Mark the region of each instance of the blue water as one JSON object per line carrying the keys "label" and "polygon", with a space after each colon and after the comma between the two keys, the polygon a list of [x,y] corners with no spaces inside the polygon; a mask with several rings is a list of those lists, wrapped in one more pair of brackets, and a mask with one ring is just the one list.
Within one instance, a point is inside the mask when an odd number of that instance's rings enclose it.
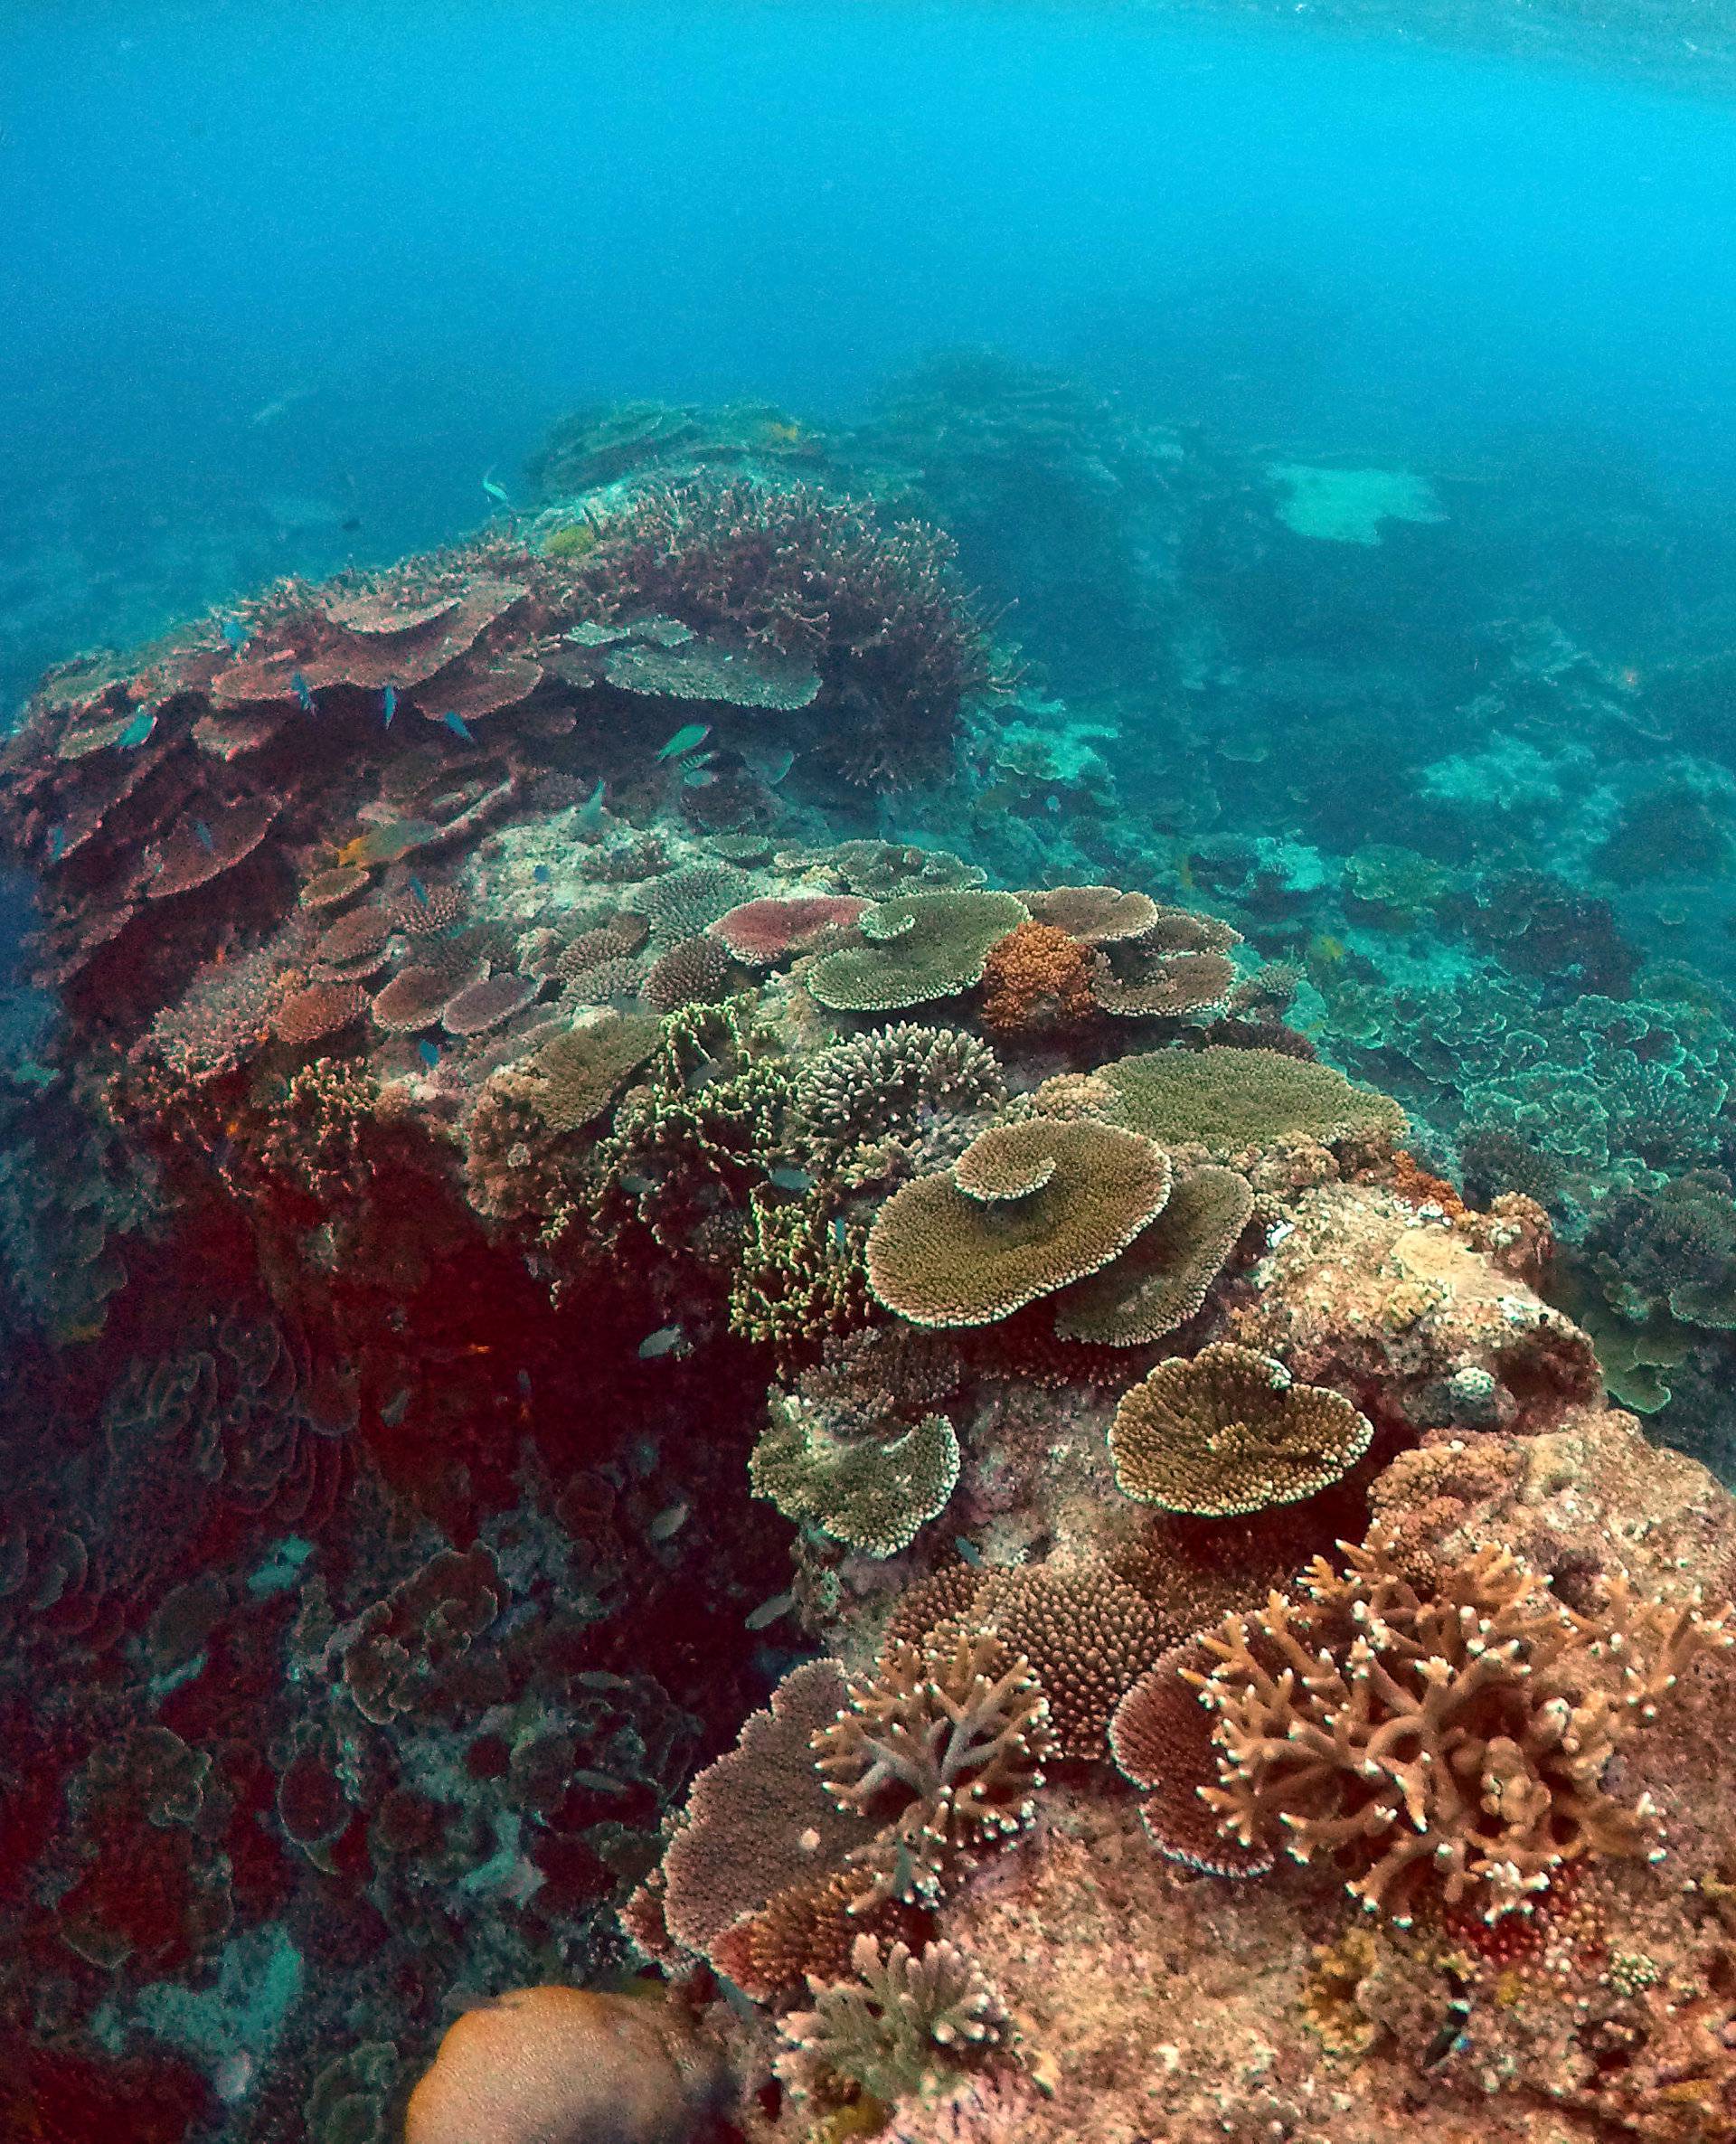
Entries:
{"label": "blue water", "polygon": [[143,629],[153,611],[205,601],[277,570],[387,556],[469,525],[485,509],[484,471],[507,474],[552,415],[589,398],[762,394],[817,413],[845,408],[891,370],[930,347],[976,340],[1096,374],[1171,416],[1204,419],[1240,436],[1477,456],[1549,434],[1717,490],[1736,465],[1736,285],[1726,271],[1736,205],[1736,113],[1620,81],[1286,31],[1160,26],[1110,8],[464,4],[283,9],[211,5],[14,6],[0,42],[0,630],[7,698],[65,642]]}

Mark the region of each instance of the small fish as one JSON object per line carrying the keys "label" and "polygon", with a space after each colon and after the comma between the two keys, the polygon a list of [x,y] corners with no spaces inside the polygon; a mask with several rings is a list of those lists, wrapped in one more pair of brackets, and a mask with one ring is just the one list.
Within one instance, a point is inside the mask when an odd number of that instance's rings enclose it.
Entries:
{"label": "small fish", "polygon": [[798,1167],[785,1166],[772,1168],[768,1173],[769,1183],[779,1189],[793,1192],[805,1192],[813,1188],[816,1179],[810,1173]]}
{"label": "small fish", "polygon": [[459,713],[454,710],[448,710],[442,719],[447,727],[466,742],[475,742],[473,733]]}
{"label": "small fish", "polygon": [[222,620],[221,630],[222,638],[233,654],[239,656],[247,644],[250,636],[244,624],[237,618],[230,617]]}
{"label": "small fish", "polygon": [[672,1539],[686,1523],[691,1507],[685,1501],[678,1501],[659,1513],[649,1524],[646,1534],[653,1543],[662,1543]]}
{"label": "small fish", "polygon": [[412,1395],[410,1388],[405,1386],[381,1406],[380,1414],[382,1422],[389,1427],[397,1427],[403,1421]]}
{"label": "small fish", "polygon": [[640,1343],[637,1351],[640,1359],[648,1361],[662,1357],[681,1346],[686,1337],[682,1325],[673,1324],[658,1329]]}
{"label": "small fish", "polygon": [[65,850],[66,841],[66,831],[63,826],[56,824],[50,831],[48,848],[48,859],[51,864],[57,864]]}
{"label": "small fish", "polygon": [[629,1791],[627,1785],[609,1773],[590,1768],[576,1768],[566,1775],[572,1783],[596,1792],[613,1795],[624,1795]]}
{"label": "small fish", "polygon": [[682,779],[684,786],[692,789],[699,789],[715,784],[720,778],[713,770],[701,767],[689,767],[684,773]]}
{"label": "small fish", "polygon": [[382,728],[389,729],[397,710],[398,697],[395,686],[389,682],[382,690]]}
{"label": "small fish", "polygon": [[424,1040],[419,1044],[419,1053],[425,1065],[431,1069],[439,1065],[440,1059],[440,1053],[439,1046],[431,1041]]}
{"label": "small fish", "polygon": [[151,736],[156,722],[155,713],[146,708],[141,708],[122,732],[117,741],[118,747],[125,749],[133,749],[140,746]]}
{"label": "small fish", "polygon": [[411,874],[408,880],[409,889],[420,905],[428,906],[429,897],[425,884],[418,875]]}
{"label": "small fish", "polygon": [[196,838],[208,854],[216,854],[216,846],[213,837],[207,824],[202,820],[196,820],[193,822],[192,829]]}
{"label": "small fish", "polygon": [[575,810],[575,828],[583,835],[599,830],[603,820],[606,783],[600,777],[591,796]]}
{"label": "small fish", "polygon": [[1044,808],[1051,813],[1058,814],[1061,809],[1061,800],[1057,795],[1052,793],[1044,798]]}
{"label": "small fish", "polygon": [[765,1629],[783,1618],[796,1605],[793,1592],[784,1591],[771,1597],[756,1608],[744,1620],[746,1629],[756,1631]]}
{"label": "small fish", "polygon": [[550,883],[552,876],[551,867],[545,864],[538,864],[533,868],[532,875],[533,883],[540,885],[545,885]]}
{"label": "small fish", "polygon": [[516,1374],[516,1383],[521,1397],[526,1400],[531,1399],[533,1388],[531,1375],[527,1369],[520,1368]]}
{"label": "small fish", "polygon": [[956,1545],[962,1559],[971,1569],[980,1569],[983,1564],[983,1559],[980,1552],[973,1542],[967,1536],[961,1535],[956,1537]]}
{"label": "small fish", "polygon": [[711,725],[693,723],[680,728],[656,754],[656,760],[660,762],[682,757],[696,750],[711,733]]}
{"label": "small fish", "polygon": [[598,1670],[579,1671],[571,1679],[577,1686],[592,1690],[615,1690],[629,1687],[627,1679],[610,1671]]}
{"label": "small fish", "polygon": [[495,480],[492,467],[481,478],[482,487],[488,497],[498,505],[510,510],[511,502],[508,495],[502,486]]}
{"label": "small fish", "polygon": [[304,714],[311,714],[316,712],[312,688],[302,672],[298,669],[292,674],[289,683]]}
{"label": "small fish", "polygon": [[768,787],[776,787],[784,779],[795,763],[795,752],[787,750],[772,756],[755,768],[760,779]]}
{"label": "small fish", "polygon": [[829,1231],[831,1241],[835,1249],[843,1253],[848,1247],[848,1226],[841,1215],[832,1219]]}

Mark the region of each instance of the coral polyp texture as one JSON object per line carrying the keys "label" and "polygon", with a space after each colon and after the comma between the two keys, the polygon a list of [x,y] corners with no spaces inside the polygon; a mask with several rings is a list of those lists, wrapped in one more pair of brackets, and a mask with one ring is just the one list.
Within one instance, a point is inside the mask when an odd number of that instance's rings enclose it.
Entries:
{"label": "coral polyp texture", "polygon": [[[973,498],[981,553],[1004,442],[1068,467],[1084,439],[1175,539],[1162,556],[1292,557],[1263,488],[1204,474],[1197,449],[1137,454],[1088,398],[961,359],[887,406],[869,452],[765,410],[629,410],[573,420],[538,467],[542,504],[462,545],[383,570],[285,582],[138,650],[63,664],[6,745],[0,824],[38,902],[6,1074],[0,1525],[0,2132],[169,2144],[475,2144],[653,2136],[665,2144],[1222,2143],[1704,2144],[1736,2134],[1736,1667],[1729,1642],[1736,1504],[1699,1459],[1647,1440],[1628,1401],[1717,1459],[1736,1296],[1736,1051],[1691,974],[1630,959],[1610,902],[1530,871],[1473,872],[1452,798],[1519,813],[1543,746],[1432,770],[1404,841],[1363,839],[1350,870],[1276,828],[1354,817],[1344,717],[1272,659],[1330,739],[1277,755],[1272,826],[1238,835],[1213,783],[1261,767],[1244,667],[1156,724],[1145,639],[1128,705],[1163,810],[1123,811],[1116,735],[995,645],[917,494]],[[1496,690],[1565,729],[1628,701],[1571,647],[1490,641]],[[1580,832],[1627,874],[1675,811],[1608,795]],[[1227,553],[1166,520],[1189,496],[1234,524]],[[1098,476],[1065,493],[1070,530],[1101,513]],[[1075,571],[1034,612],[1076,619]]]}

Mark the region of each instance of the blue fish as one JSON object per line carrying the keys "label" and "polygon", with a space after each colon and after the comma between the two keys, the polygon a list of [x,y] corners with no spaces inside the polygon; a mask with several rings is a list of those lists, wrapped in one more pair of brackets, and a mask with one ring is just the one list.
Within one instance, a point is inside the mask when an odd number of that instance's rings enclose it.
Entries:
{"label": "blue fish", "polygon": [[397,710],[398,699],[395,686],[389,683],[383,689],[382,697],[383,728],[389,729]]}
{"label": "blue fish", "polygon": [[240,619],[231,617],[222,619],[221,628],[222,638],[233,654],[239,656],[247,644],[250,637],[246,628]]}
{"label": "blue fish", "polygon": [[794,1166],[784,1166],[772,1168],[767,1172],[769,1183],[778,1188],[792,1192],[805,1192],[813,1188],[816,1179],[809,1172]]}
{"label": "blue fish", "polygon": [[298,668],[291,675],[290,684],[303,713],[312,715],[316,711],[313,691],[304,675]]}
{"label": "blue fish", "polygon": [[711,724],[691,723],[682,727],[669,738],[655,755],[658,762],[681,758],[694,751],[711,733]]}
{"label": "blue fish", "polygon": [[968,1566],[974,1569],[980,1569],[983,1564],[983,1558],[976,1544],[963,1535],[956,1536],[956,1545],[961,1557]]}
{"label": "blue fish", "polygon": [[424,1040],[419,1044],[419,1053],[424,1063],[431,1069],[439,1063],[440,1053],[438,1045],[431,1041]]}
{"label": "blue fish", "polygon": [[535,883],[542,885],[549,883],[552,877],[551,868],[546,864],[538,864],[533,868],[533,879]]}
{"label": "blue fish", "polygon": [[492,468],[481,478],[482,487],[488,497],[497,504],[510,510],[511,502],[507,493],[494,477]]}
{"label": "blue fish", "polygon": [[132,749],[141,746],[150,736],[155,726],[156,717],[154,713],[142,707],[122,732],[117,741],[120,748]]}
{"label": "blue fish", "polygon": [[467,742],[475,742],[473,734],[462,717],[455,710],[448,710],[441,719],[454,733]]}
{"label": "blue fish", "polygon": [[796,1604],[793,1592],[784,1591],[771,1597],[751,1611],[744,1620],[746,1629],[754,1631],[763,1629],[782,1618]]}
{"label": "blue fish", "polygon": [[194,820],[193,824],[192,830],[202,846],[210,854],[216,854],[216,845],[207,824],[202,820]]}
{"label": "blue fish", "polygon": [[58,863],[65,849],[66,842],[66,833],[63,826],[56,825],[49,831],[48,859],[51,864]]}
{"label": "blue fish", "polygon": [[420,905],[426,906],[429,902],[429,895],[425,884],[418,875],[411,874],[408,879],[409,889]]}
{"label": "blue fish", "polygon": [[848,1240],[847,1225],[843,1216],[834,1218],[830,1224],[830,1235],[834,1248],[841,1253],[847,1249]]}

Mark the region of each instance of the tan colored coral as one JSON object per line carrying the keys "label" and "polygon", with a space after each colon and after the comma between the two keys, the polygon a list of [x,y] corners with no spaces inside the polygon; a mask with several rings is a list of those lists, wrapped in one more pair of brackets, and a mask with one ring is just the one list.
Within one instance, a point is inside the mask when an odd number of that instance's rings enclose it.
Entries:
{"label": "tan colored coral", "polygon": [[1095,1120],[1033,1118],[992,1129],[966,1149],[955,1170],[920,1177],[896,1194],[881,1210],[868,1236],[866,1260],[870,1287],[886,1308],[920,1326],[968,1326],[992,1323],[1106,1265],[1161,1210],[1170,1190],[1170,1162],[1149,1140]]}
{"label": "tan colored coral", "polygon": [[1349,1890],[1367,1907],[1408,1922],[1421,1894],[1438,1891],[1450,1906],[1468,1898],[1488,1920],[1528,1906],[1559,1868],[1584,1855],[1624,1856],[1652,1853],[1656,1842],[1650,1799],[1628,1805],[1604,1790],[1603,1775],[1613,1753],[1656,1716],[1657,1704],[1696,1651],[1728,1646],[1727,1612],[1707,1619],[1693,1606],[1638,1599],[1618,1583],[1600,1614],[1574,1613],[1555,1598],[1541,1573],[1505,1549],[1488,1545],[1421,1591],[1399,1571],[1389,1539],[1377,1529],[1339,1572],[1317,1558],[1298,1603],[1276,1593],[1255,1617],[1233,1616],[1200,1640],[1217,1664],[1190,1679],[1216,1715],[1220,1782],[1201,1791],[1225,1830],[1243,1843],[1280,1843],[1295,1860],[1335,1857],[1351,1870]]}
{"label": "tan colored coral", "polygon": [[723,2093],[721,2063],[673,2011],[658,2000],[556,1986],[513,1990],[461,2016],[446,2034],[433,2064],[413,2091],[405,2117],[404,2144],[697,2144]]}
{"label": "tan colored coral", "polygon": [[1024,921],[995,944],[987,956],[980,982],[983,1025],[998,1037],[1014,1037],[1075,1026],[1090,1017],[1095,1008],[1091,987],[1092,959],[1090,953],[1064,930],[1042,921]]}
{"label": "tan colored coral", "polygon": [[1129,1497],[1177,1512],[1221,1518],[1302,1501],[1341,1479],[1369,1448],[1372,1425],[1348,1400],[1328,1388],[1296,1384],[1281,1362],[1232,1344],[1216,1342],[1193,1359],[1177,1357],[1161,1364],[1123,1397],[1109,1436],[1118,1485]]}

